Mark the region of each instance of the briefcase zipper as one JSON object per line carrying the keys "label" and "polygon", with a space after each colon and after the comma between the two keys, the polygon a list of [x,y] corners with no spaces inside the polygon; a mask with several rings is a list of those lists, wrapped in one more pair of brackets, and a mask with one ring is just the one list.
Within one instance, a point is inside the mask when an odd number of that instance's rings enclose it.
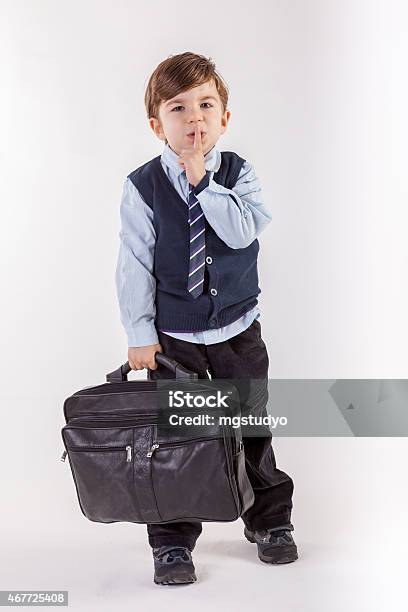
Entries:
{"label": "briefcase zipper", "polygon": [[[84,415],[79,416],[75,417],[71,417],[68,422],[76,420],[84,419],[88,419],[88,417],[94,417],[109,420],[114,420],[122,417],[117,413],[114,414],[110,413],[104,413],[99,411],[97,412],[91,412]],[[159,415],[156,413],[149,413],[147,414],[141,414],[143,415],[135,414],[124,414],[122,419],[132,419],[156,417]]]}
{"label": "briefcase zipper", "polygon": [[[101,445],[83,446],[69,445],[66,449],[73,451],[94,451],[92,450],[103,452],[126,450],[129,454],[129,449],[133,448],[129,445],[125,446],[107,446]],[[63,456],[67,454],[66,450],[63,451]]]}
{"label": "briefcase zipper", "polygon": [[160,448],[161,450],[177,446],[182,446],[184,445],[202,441],[222,440],[222,437],[208,437],[196,438],[188,440],[182,441],[167,442],[163,444],[155,443],[152,445],[146,456],[151,458],[153,454],[156,450]]}
{"label": "briefcase zipper", "polygon": [[149,381],[142,381],[143,383],[147,383],[147,386],[141,386],[139,381],[126,381],[128,382],[116,383],[105,383],[102,385],[87,387],[74,393],[71,397],[90,395],[88,396],[107,395],[114,394],[119,392],[130,393],[136,392],[137,393],[157,393],[157,387]]}
{"label": "briefcase zipper", "polygon": [[151,458],[156,449],[158,449],[160,445],[156,443],[152,445],[150,450],[147,454],[146,456]]}
{"label": "briefcase zipper", "polygon": [[82,425],[87,426],[100,425],[106,423],[110,426],[114,425],[115,426],[134,424],[136,425],[140,423],[153,424],[158,417],[157,414],[147,415],[143,415],[125,416],[121,417],[116,415],[109,415],[93,414],[91,413],[86,416],[74,417],[69,420],[66,426],[74,426],[76,427]]}
{"label": "briefcase zipper", "polygon": [[[123,450],[123,447],[99,447],[93,446],[91,447],[69,447],[70,450],[84,451],[95,450],[100,451]],[[126,445],[125,449],[127,453],[126,456],[126,461],[131,463],[132,459],[132,445]],[[64,450],[61,456],[60,460],[65,462],[67,454],[67,450]]]}
{"label": "briefcase zipper", "polygon": [[[160,421],[161,415],[156,413],[152,414],[125,416],[116,415],[112,414],[89,413],[85,416],[71,417],[65,426],[66,427],[87,427],[98,426],[103,427],[119,426],[145,425],[157,425]],[[162,425],[167,426],[166,421]],[[191,413],[185,411],[186,415]],[[195,411],[194,410],[191,414],[194,415]]]}

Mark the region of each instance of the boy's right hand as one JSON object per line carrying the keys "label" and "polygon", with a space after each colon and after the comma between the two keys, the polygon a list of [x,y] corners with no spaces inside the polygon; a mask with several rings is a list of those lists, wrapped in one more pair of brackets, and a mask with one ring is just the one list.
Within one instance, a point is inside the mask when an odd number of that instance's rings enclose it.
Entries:
{"label": "boy's right hand", "polygon": [[130,366],[132,370],[141,370],[147,368],[154,370],[158,367],[158,365],[154,357],[155,353],[158,352],[162,353],[163,352],[162,348],[160,344],[151,345],[140,347],[128,347],[128,361]]}

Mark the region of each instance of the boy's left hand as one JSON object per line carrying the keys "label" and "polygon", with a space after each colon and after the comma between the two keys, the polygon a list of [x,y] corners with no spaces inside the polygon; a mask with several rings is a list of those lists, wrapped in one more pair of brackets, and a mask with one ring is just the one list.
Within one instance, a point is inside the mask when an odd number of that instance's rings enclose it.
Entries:
{"label": "boy's left hand", "polygon": [[185,148],[181,150],[178,161],[183,168],[185,169],[188,182],[195,187],[206,174],[205,167],[205,163],[202,146],[200,126],[196,123],[195,128],[195,133],[193,145],[191,148]]}

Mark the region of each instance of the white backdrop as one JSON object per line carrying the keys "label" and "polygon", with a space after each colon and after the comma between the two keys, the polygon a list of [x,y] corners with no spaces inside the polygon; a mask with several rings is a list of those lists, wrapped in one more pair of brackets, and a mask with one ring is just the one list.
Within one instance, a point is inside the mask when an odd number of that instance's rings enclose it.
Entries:
{"label": "white backdrop", "polygon": [[[408,378],[407,202],[406,143],[408,139],[407,36],[408,7],[402,0],[266,0],[240,4],[230,1],[193,4],[163,2],[101,1],[1,1],[1,227],[1,333],[2,415],[0,468],[3,481],[2,527],[15,555],[15,564],[5,563],[1,588],[75,588],[73,567],[48,583],[31,577],[30,553],[46,551],[49,559],[77,559],[73,540],[88,551],[87,538],[91,532],[117,548],[115,565],[122,557],[113,529],[129,544],[132,526],[94,526],[81,517],[68,467],[60,463],[63,399],[82,387],[103,382],[106,373],[127,360],[127,343],[119,318],[114,279],[119,242],[119,206],[123,181],[130,171],[161,152],[162,144],[149,128],[142,98],[149,74],[166,56],[188,50],[211,56],[230,88],[231,121],[218,145],[221,150],[233,150],[254,164],[273,220],[260,237],[261,323],[269,354],[271,378]],[[294,517],[303,546],[320,541],[315,528],[326,525],[325,537],[356,534],[368,518],[357,501],[362,480],[372,493],[388,480],[393,500],[368,504],[370,512],[381,512],[366,540],[372,542],[379,524],[396,523],[407,497],[398,485],[406,450],[406,440],[280,439],[275,442],[278,464],[293,475],[296,489]],[[335,484],[341,482],[351,494],[348,521],[336,519],[336,504],[322,512],[331,491],[344,500]],[[306,474],[320,469],[329,449],[332,454],[327,474],[310,496]],[[348,464],[355,489],[344,475],[343,452],[356,459]],[[394,464],[389,473],[377,463],[379,455]],[[150,589],[151,559],[147,556],[146,580],[146,589]],[[75,539],[50,541],[61,534],[61,527]],[[344,611],[346,593],[341,589],[336,602]],[[26,572],[17,576],[23,550]],[[241,528],[234,525],[229,533],[241,537]],[[322,555],[325,573],[332,567]],[[373,457],[361,466],[359,456]],[[206,526],[208,533],[216,533],[217,526]],[[132,589],[138,578],[129,573]],[[145,528],[137,526],[142,543]],[[333,564],[339,558],[333,543]]]}

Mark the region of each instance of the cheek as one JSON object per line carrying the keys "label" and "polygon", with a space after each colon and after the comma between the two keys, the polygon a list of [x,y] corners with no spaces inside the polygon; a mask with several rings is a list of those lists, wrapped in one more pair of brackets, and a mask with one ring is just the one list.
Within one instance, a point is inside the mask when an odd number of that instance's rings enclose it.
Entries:
{"label": "cheek", "polygon": [[182,124],[181,120],[177,117],[175,117],[170,120],[169,119],[167,126],[168,124],[168,130],[174,134],[175,134],[179,133],[181,128],[182,128]]}
{"label": "cheek", "polygon": [[172,127],[173,124],[177,122],[177,118],[174,114],[170,113],[168,113],[163,120],[163,125],[168,128],[168,129]]}
{"label": "cheek", "polygon": [[210,113],[207,118],[209,122],[209,123],[212,127],[217,128],[221,127],[221,120],[222,118],[220,114],[218,113]]}

